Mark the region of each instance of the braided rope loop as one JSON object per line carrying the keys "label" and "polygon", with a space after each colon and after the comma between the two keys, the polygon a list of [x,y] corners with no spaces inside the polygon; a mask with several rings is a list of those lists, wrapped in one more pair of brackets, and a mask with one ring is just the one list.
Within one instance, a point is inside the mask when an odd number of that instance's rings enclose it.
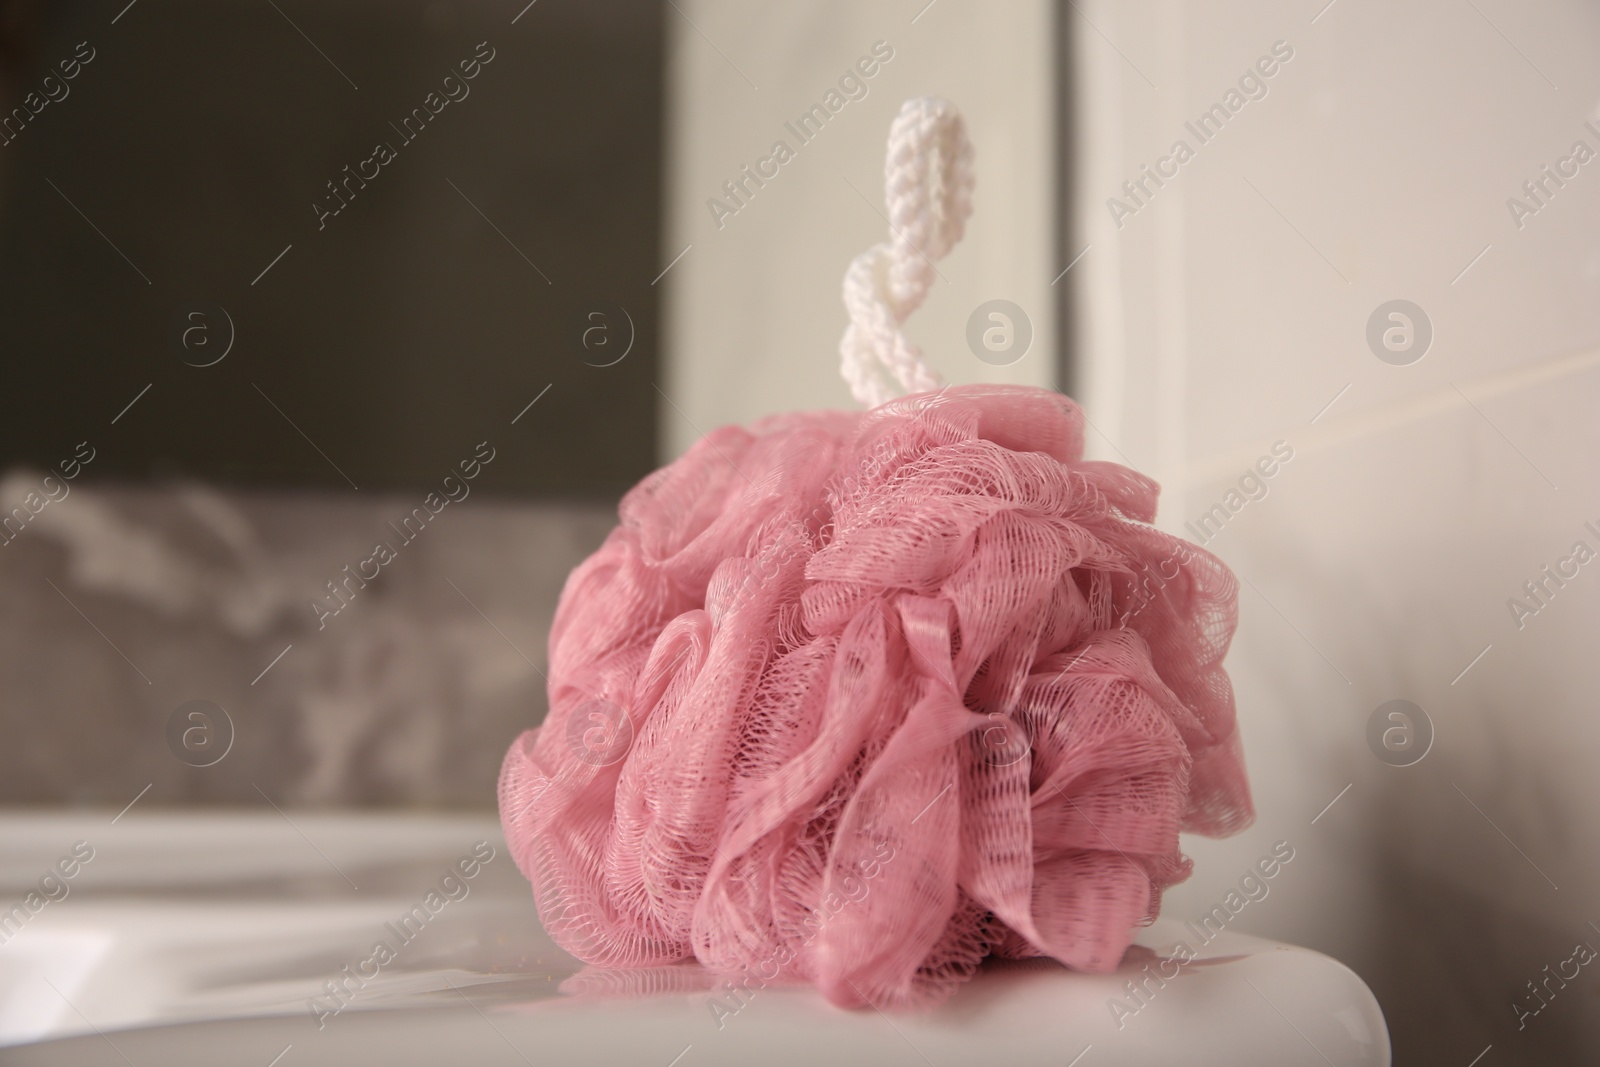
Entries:
{"label": "braided rope loop", "polygon": [[974,183],[973,149],[958,109],[937,96],[906,101],[890,128],[885,171],[890,237],[854,258],[844,277],[843,298],[850,320],[840,344],[841,373],[858,402],[872,409],[906,392],[922,392],[942,387],[943,381],[927,364],[921,349],[902,329],[907,317],[923,303],[938,273],[933,263],[946,255],[962,237],[967,218],[971,215]]}

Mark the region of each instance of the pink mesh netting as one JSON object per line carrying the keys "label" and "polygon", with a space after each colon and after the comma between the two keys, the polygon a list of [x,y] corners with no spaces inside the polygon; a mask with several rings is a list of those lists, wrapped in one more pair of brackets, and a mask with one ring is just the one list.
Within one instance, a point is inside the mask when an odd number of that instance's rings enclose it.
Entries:
{"label": "pink mesh netting", "polygon": [[1138,926],[1156,916],[1162,890],[1190,873],[1178,833],[1230,834],[1253,817],[1223,660],[1236,620],[1236,580],[1216,557],[1152,527],[1158,486],[1126,467],[1082,460],[1082,414],[1062,395],[1026,387],[960,386],[898,399],[868,412],[806,412],[718,430],[625,495],[618,529],[567,581],[550,636],[549,717],[510,746],[500,780],[500,812],[512,856],[533,884],[541,918],[556,943],[586,962],[611,967],[658,965],[693,956],[716,973],[810,980],[837,1004],[924,1004],[946,995],[988,956],[1048,956],[1083,971],[1113,970]]}

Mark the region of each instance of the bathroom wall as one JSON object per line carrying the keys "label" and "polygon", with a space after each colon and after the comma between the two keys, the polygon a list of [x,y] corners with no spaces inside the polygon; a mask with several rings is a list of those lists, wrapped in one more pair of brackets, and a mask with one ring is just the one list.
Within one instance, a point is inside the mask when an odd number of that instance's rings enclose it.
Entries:
{"label": "bathroom wall", "polygon": [[[884,198],[884,153],[888,127],[905,98],[940,94],[960,104],[979,159],[974,214],[963,241],[937,265],[940,280],[907,325],[935,368],[950,381],[1004,381],[1050,386],[1058,380],[1056,304],[1060,296],[1057,240],[1054,18],[1047,0],[1008,2],[1003,10],[962,0],[830,0],[802,5],[721,0],[681,0],[666,16],[669,76],[666,235],[662,240],[666,366],[658,412],[662,453],[675,457],[712,427],[781,411],[850,405],[850,395],[838,372],[838,344],[847,321],[840,295],[843,275],[853,256],[888,237]],[[1020,306],[1033,328],[1032,346],[1005,366],[982,362],[964,342],[969,315],[992,298]],[[888,56],[814,136],[803,142],[787,129],[875,49]],[[723,188],[770,154],[781,139],[795,154],[760,188],[747,181],[742,205]],[[739,210],[726,215],[711,200]]]}
{"label": "bathroom wall", "polygon": [[[22,462],[45,467],[87,436],[101,449],[89,476],[142,482],[189,479],[236,486],[361,492],[411,490],[436,482],[478,440],[519,438],[499,459],[495,494],[614,497],[654,465],[658,338],[656,265],[660,227],[660,0],[537,5],[438,0],[310,4],[46,4],[0,0],[0,42],[13,41],[20,61],[0,72],[10,127],[0,128],[0,315],[7,359],[0,382],[19,402],[0,421],[0,471]],[[7,16],[32,8],[41,16],[31,33],[8,33]],[[10,106],[31,99],[40,113],[20,128]],[[548,386],[553,392],[528,416],[511,423]]]}
{"label": "bathroom wall", "polygon": [[[1600,120],[1600,10],[1578,2],[1361,3],[1352,0],[1194,5],[1135,0],[1078,3],[1070,16],[1090,25],[1075,51],[1076,117],[1084,134],[1071,212],[1089,252],[1077,268],[1081,396],[1100,431],[1095,450],[1157,475],[1166,487],[1163,525],[1205,543],[1240,576],[1240,624],[1230,661],[1259,814],[1254,828],[1228,842],[1189,841],[1197,873],[1167,898],[1167,913],[1190,918],[1210,910],[1274,841],[1290,841],[1297,855],[1266,898],[1238,916],[1242,928],[1325,950],[1358,970],[1384,1003],[1400,1064],[1482,1064],[1593,1062],[1600,1047],[1600,973],[1559,979],[1580,941],[1600,949],[1600,868],[1596,837],[1600,572],[1574,544],[1600,550],[1595,458],[1600,439],[1600,163]],[[1382,313],[1374,344],[1368,320],[1393,300],[1412,302],[1411,329]],[[1197,133],[1190,126],[1233,90],[1239,106]],[[1536,602],[1523,588],[1547,566],[1566,568]],[[1127,194],[1145,164],[1171,175]],[[1390,720],[1392,699],[1421,708]]]}
{"label": "bathroom wall", "polygon": [[[0,1],[0,272],[0,519],[0,804],[183,807],[412,806],[493,810],[499,761],[513,736],[543,719],[546,632],[562,581],[614,523],[616,496],[654,466],[661,71],[660,0],[538,5],[470,0],[251,4]],[[376,139],[394,153],[374,179]],[[602,306],[616,331],[589,329]]]}
{"label": "bathroom wall", "polygon": [[[1240,627],[1229,659],[1259,813],[1256,826],[1229,841],[1188,840],[1196,874],[1166,898],[1170,916],[1205,915],[1276,842],[1289,842],[1296,859],[1236,920],[1240,928],[1325,950],[1356,969],[1383,1001],[1400,1063],[1587,1063],[1600,1048],[1600,974],[1560,983],[1579,942],[1600,948],[1600,865],[1594,851],[1600,728],[1593,726],[1600,567],[1576,563],[1575,542],[1600,552],[1600,500],[1594,474],[1600,389],[1600,169],[1585,152],[1600,152],[1600,10],[1571,0],[1517,6],[1506,0],[1405,3],[1130,0],[990,6],[954,1],[809,6],[801,13],[700,0],[670,20],[673,130],[666,257],[693,245],[667,277],[670,405],[661,409],[666,452],[678,452],[709,426],[795,406],[846,401],[829,361],[844,316],[834,304],[839,270],[882,224],[837,174],[874,199],[883,133],[900,98],[939,91],[965,108],[978,152],[979,198],[967,241],[946,261],[951,282],[910,325],[949,379],[1070,383],[1092,419],[1091,452],[1155,474],[1165,487],[1161,524],[1207,545],[1240,575]],[[898,51],[866,102],[845,108],[816,149],[716,229],[702,202],[842,65],[880,36]],[[1064,280],[1078,313],[1059,335],[1072,363],[1059,378],[1046,360],[993,369],[969,358],[961,331],[970,304],[1056,274],[1083,253]],[[1072,108],[1052,117],[1046,43],[1052,18],[1065,21]],[[1049,171],[1040,140],[1044,123],[1072,131],[1072,166],[1040,201],[1030,183]],[[1548,564],[1578,571],[1533,602],[1523,589]],[[768,38],[754,24],[788,17],[790,32]],[[1044,236],[1060,217],[1068,236],[1047,252]]]}

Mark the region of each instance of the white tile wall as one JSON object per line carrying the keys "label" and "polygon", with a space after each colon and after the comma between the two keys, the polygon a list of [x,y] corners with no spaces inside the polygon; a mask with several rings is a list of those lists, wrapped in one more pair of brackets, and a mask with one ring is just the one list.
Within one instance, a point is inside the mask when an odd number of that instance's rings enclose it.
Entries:
{"label": "white tile wall", "polygon": [[[669,56],[667,223],[663,263],[689,249],[658,284],[666,288],[667,363],[660,414],[663,454],[674,457],[713,427],[776,412],[850,405],[850,395],[838,373],[838,342],[847,321],[840,296],[843,273],[855,255],[888,237],[884,209],[884,153],[889,125],[905,98],[943,94],[962,107],[979,160],[974,215],[965,238],[938,267],[942,278],[908,325],[935,368],[949,380],[1054,383],[1056,259],[1055,147],[1051,18],[1047,0],[1008,1],[1003,10],[960,0],[884,0],[795,4],[736,0],[682,0],[666,16]],[[999,297],[1021,305],[1036,330],[1030,353],[1009,367],[994,367],[975,359],[963,340],[968,317],[980,303]],[[783,126],[811,107],[879,40],[895,55],[868,83],[865,98],[846,104],[811,142],[801,145]],[[782,138],[797,155],[734,216],[717,226],[705,202]]]}
{"label": "white tile wall", "polygon": [[[1076,326],[1089,371],[1085,397],[1106,457],[1126,456],[1168,485],[1163,523],[1176,531],[1211,507],[1279,439],[1296,453],[1208,545],[1242,577],[1241,624],[1230,660],[1260,820],[1230,842],[1190,841],[1197,874],[1166,900],[1170,915],[1205,911],[1268,842],[1293,841],[1298,860],[1268,902],[1240,918],[1247,929],[1329,951],[1357,969],[1383,1000],[1401,1063],[1487,1063],[1593,1062],[1600,1045],[1600,975],[1584,968],[1541,1009],[1525,985],[1572,956],[1577,941],[1600,948],[1599,764],[1600,562],[1585,567],[1519,630],[1506,601],[1581,538],[1600,552],[1596,467],[1600,400],[1600,162],[1583,166],[1519,231],[1505,201],[1580,138],[1600,152],[1600,136],[1584,127],[1600,97],[1600,10],[1581,3],[1208,3],[1080,3],[1074,15],[1098,28],[1080,35],[1076,60],[1086,150],[1073,208],[1094,248],[1082,266],[1087,318]],[[1119,231],[1104,203],[1280,39],[1295,57]],[[1413,767],[1386,766],[1367,745],[1366,722],[1378,705],[1397,697],[1421,705],[1437,731],[1431,751]],[[1364,341],[1368,315],[1393,297],[1417,302],[1436,329],[1428,355],[1408,367],[1381,363]]]}
{"label": "white tile wall", "polygon": [[[1069,4],[982,5],[970,0],[894,3],[773,8],[698,0],[674,18],[670,251],[695,246],[669,277],[668,455],[713,425],[791,408],[846,403],[833,369],[839,270],[881,227],[844,176],[875,198],[883,133],[900,97],[938,91],[967,108],[978,147],[980,198],[970,240],[947,261],[953,285],[914,323],[941,369],[957,381],[1001,376],[964,358],[957,339],[967,306],[990,295],[1041,294],[1037,276],[1053,277],[1044,216],[1064,207],[1089,250],[1069,277],[1084,315],[1068,329],[1097,453],[1153,473],[1167,487],[1162,522],[1175,532],[1200,515],[1280,440],[1295,454],[1209,545],[1243,578],[1240,625],[1230,662],[1260,814],[1257,826],[1229,842],[1191,841],[1197,874],[1167,897],[1169,915],[1205,912],[1273,840],[1293,842],[1298,859],[1242,927],[1328,951],[1355,967],[1383,999],[1402,1063],[1589,1062],[1600,1049],[1600,974],[1585,969],[1538,1012],[1526,984],[1600,938],[1597,682],[1600,560],[1586,568],[1519,630],[1505,601],[1581,537],[1600,550],[1594,456],[1600,443],[1600,160],[1584,165],[1519,229],[1506,201],[1583,139],[1599,153],[1600,8],[1573,0],[1294,1],[1075,0]],[[721,233],[705,225],[701,201],[844,61],[880,36],[894,40],[898,58],[867,100]],[[1039,137],[1050,124],[1047,27],[1054,16],[1071,21],[1079,155],[1069,183],[1056,185]],[[1391,698],[1421,705],[1437,735],[1424,760],[1404,769],[1382,763],[1365,740],[1369,715]],[[1426,357],[1405,367],[1379,361],[1364,337],[1373,310],[1398,297],[1422,306],[1436,334]],[[1200,146],[1185,128],[1276,46],[1294,54],[1212,140]],[[1184,137],[1195,156],[1119,229],[1105,202]],[[1018,366],[1016,380],[1052,383],[1044,363]]]}

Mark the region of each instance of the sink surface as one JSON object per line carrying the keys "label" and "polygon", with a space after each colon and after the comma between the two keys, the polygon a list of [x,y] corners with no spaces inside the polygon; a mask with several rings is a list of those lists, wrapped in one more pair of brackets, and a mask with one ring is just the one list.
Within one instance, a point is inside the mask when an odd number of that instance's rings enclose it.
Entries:
{"label": "sink surface", "polygon": [[[680,1067],[714,1064],[1064,1064],[1388,1065],[1390,1043],[1378,1004],[1355,973],[1325,955],[1225,930],[1184,964],[1168,955],[1178,941],[1196,941],[1180,921],[1164,919],[1143,932],[1116,975],[1078,975],[1046,960],[991,964],[944,1006],[924,1013],[843,1012],[803,986],[736,994],[695,964],[624,972],[586,967],[554,946],[537,922],[528,885],[513,866],[493,817],[252,813],[174,814],[135,807],[125,814],[0,812],[0,1062],[19,1065],[247,1065],[295,1067],[311,1064],[633,1064]],[[1125,985],[1147,973],[1176,975],[1134,999]]]}

